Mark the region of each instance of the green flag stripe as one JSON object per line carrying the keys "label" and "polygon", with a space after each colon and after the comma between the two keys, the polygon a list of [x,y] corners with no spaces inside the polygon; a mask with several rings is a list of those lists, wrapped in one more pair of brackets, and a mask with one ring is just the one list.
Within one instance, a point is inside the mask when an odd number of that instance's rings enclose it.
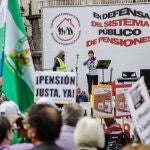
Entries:
{"label": "green flag stripe", "polygon": [[7,7],[6,25],[5,36],[5,44],[4,51],[5,53],[3,71],[3,86],[2,88],[5,94],[8,98],[9,100],[13,100],[19,107],[22,112],[24,112],[33,104],[34,92],[34,73],[35,75],[32,59],[30,52],[28,48],[28,42],[25,36],[26,34],[24,26],[19,8],[18,1],[16,0],[8,0],[8,5],[7,4],[7,0],[4,0],[5,4],[9,7]]}
{"label": "green flag stripe", "polygon": [[[4,85],[3,90],[8,92],[6,94],[6,95],[8,98],[9,99],[15,101],[18,105],[21,111],[21,112],[25,112],[27,108],[28,109],[33,103],[33,91],[31,91],[27,84],[19,77],[15,75],[7,65],[7,64],[4,63],[4,67],[5,77],[6,77],[8,78],[4,78],[5,87]],[[10,85],[13,85],[11,88]],[[15,91],[18,90],[18,92]]]}
{"label": "green flag stripe", "polygon": [[16,10],[20,10],[19,5],[17,0],[9,0],[8,3],[8,9],[10,12],[13,18],[15,23],[24,35],[26,35],[25,29],[24,26],[22,19],[22,17],[20,11],[16,11]]}

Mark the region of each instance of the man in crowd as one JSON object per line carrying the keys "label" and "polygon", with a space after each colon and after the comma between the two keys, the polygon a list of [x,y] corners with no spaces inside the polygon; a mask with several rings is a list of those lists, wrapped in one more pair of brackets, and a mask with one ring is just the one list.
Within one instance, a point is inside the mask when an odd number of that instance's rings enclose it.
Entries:
{"label": "man in crowd", "polygon": [[65,52],[62,50],[60,50],[58,54],[54,59],[54,62],[53,71],[62,72],[66,72],[67,70],[65,62]]}
{"label": "man in crowd", "polygon": [[74,133],[75,127],[79,119],[83,117],[84,113],[82,107],[77,103],[69,103],[71,104],[66,104],[63,108],[62,113],[63,127],[62,125],[60,136],[58,140],[56,142],[57,144],[66,150],[73,150],[77,149],[77,147],[75,143],[74,144],[74,139],[73,135]]}
{"label": "man in crowd", "polygon": [[31,150],[47,150],[51,149],[56,150],[62,150],[62,148],[56,145],[55,142],[55,141],[59,136],[62,123],[62,121],[61,116],[59,111],[53,107],[47,104],[35,104],[30,107],[26,121],[24,121],[24,125],[27,131],[28,138],[30,138],[32,143],[35,145],[33,149]]}

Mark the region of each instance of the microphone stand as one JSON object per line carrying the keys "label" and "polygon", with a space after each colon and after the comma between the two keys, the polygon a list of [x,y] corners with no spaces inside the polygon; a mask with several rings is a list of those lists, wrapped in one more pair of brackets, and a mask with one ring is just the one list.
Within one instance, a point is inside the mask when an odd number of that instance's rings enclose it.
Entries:
{"label": "microphone stand", "polygon": [[78,64],[79,54],[77,54],[76,57],[76,69],[75,67],[76,73],[76,84],[78,87]]}

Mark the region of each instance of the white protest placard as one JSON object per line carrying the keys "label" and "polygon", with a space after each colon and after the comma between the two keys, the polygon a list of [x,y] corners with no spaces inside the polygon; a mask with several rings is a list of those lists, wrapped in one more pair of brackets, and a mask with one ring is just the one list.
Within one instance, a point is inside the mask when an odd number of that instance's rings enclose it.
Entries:
{"label": "white protest placard", "polygon": [[126,93],[126,95],[128,102],[130,110],[133,120],[134,123],[139,136],[143,144],[150,144],[150,102],[148,92],[145,85],[143,77],[141,79],[134,84],[133,85],[131,89]]}
{"label": "white protest placard", "polygon": [[47,97],[52,101],[56,103],[66,103],[75,102],[76,98],[76,73],[72,72],[62,72],[44,71],[37,71],[36,74],[36,84],[35,95],[35,99],[37,100],[42,97]]}

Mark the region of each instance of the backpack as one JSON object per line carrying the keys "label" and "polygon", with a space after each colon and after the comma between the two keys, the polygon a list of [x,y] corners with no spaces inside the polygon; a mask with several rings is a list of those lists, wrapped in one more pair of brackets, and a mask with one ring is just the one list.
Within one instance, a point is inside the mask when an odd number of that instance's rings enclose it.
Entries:
{"label": "backpack", "polygon": [[105,146],[105,150],[120,150],[123,146],[127,144],[126,140],[125,135],[122,131],[114,131],[110,133],[105,133],[105,142],[106,142]]}

